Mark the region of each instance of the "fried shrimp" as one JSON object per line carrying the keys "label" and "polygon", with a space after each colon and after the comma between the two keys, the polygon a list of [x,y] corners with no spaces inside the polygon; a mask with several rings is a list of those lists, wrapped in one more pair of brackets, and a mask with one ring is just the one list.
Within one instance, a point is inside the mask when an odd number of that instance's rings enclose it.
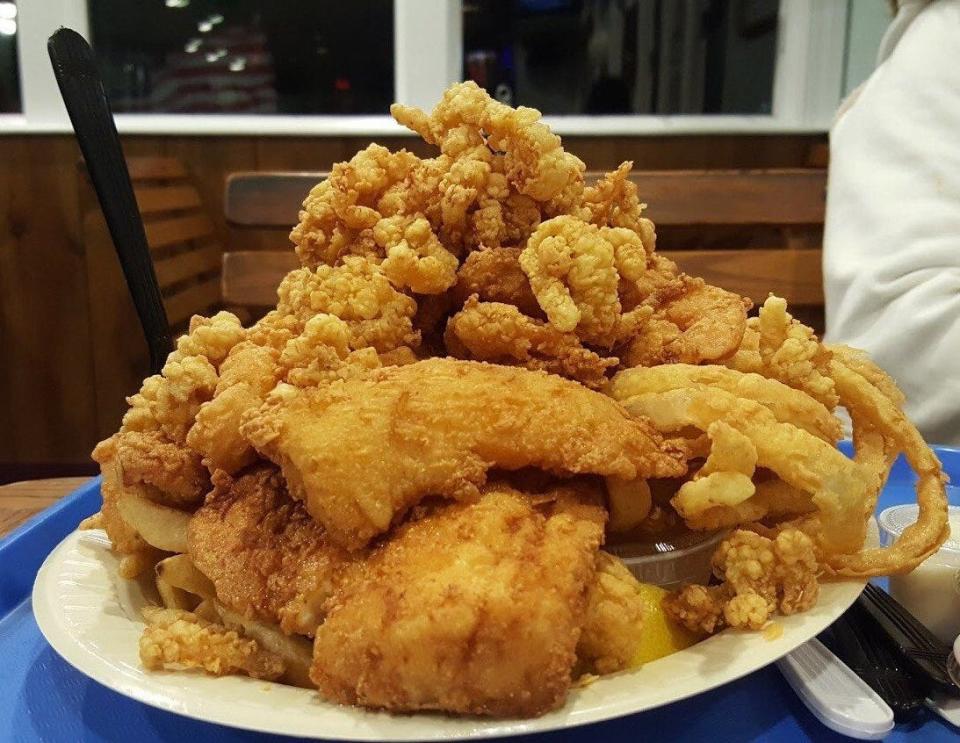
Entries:
{"label": "fried shrimp", "polygon": [[577,380],[588,387],[599,388],[607,382],[606,372],[617,365],[618,359],[614,357],[604,357],[583,346],[575,334],[559,332],[549,324],[524,315],[513,305],[494,302],[481,302],[474,296],[467,301],[462,310],[452,317],[447,326],[446,345],[452,356],[506,364],[519,364],[529,369],[542,370]]}

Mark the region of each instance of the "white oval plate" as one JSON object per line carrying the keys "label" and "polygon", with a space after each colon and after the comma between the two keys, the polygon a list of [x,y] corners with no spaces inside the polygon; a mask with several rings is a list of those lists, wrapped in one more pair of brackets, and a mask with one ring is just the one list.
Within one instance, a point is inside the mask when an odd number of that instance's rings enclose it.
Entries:
{"label": "white oval plate", "polygon": [[[398,715],[324,703],[312,691],[236,676],[215,678],[196,672],[146,672],[140,665],[137,642],[144,626],[139,610],[150,601],[139,584],[116,577],[117,558],[111,553],[103,531],[87,531],[70,534],[47,558],[36,577],[33,592],[33,609],[39,628],[54,650],[79,671],[112,690],[149,705],[192,718],[248,730],[295,736],[347,740],[449,740],[517,735],[567,728],[619,717],[658,707],[712,689],[768,665],[819,633],[843,613],[864,589],[862,580],[824,584],[817,606],[804,614],[777,618],[784,632],[770,641],[760,632],[725,631],[687,649],[634,670],[605,677],[588,686],[572,690],[564,707],[539,718],[526,720],[492,720],[427,713]],[[876,543],[875,525],[869,540]]]}

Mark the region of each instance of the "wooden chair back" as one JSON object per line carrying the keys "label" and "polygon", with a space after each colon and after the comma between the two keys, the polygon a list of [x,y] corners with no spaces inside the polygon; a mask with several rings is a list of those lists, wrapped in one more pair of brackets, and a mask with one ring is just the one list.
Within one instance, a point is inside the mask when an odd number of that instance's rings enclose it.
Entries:
{"label": "wooden chair back", "polygon": [[[204,211],[199,192],[193,184],[183,163],[175,158],[151,157],[128,158],[128,166],[138,206],[144,222],[147,239],[171,328],[176,330],[185,325],[193,314],[204,314],[220,303],[220,273],[222,249],[214,235],[214,223]],[[84,207],[84,242],[89,246],[104,247],[103,242],[112,251],[112,245],[97,204],[93,201]]]}
{"label": "wooden chair back", "polygon": [[[144,221],[147,239],[173,336],[182,334],[193,314],[208,315],[221,306],[220,281],[222,248],[211,219],[204,209],[200,195],[183,163],[179,159],[162,157],[130,157],[127,162],[138,205]],[[98,425],[101,435],[116,429],[125,405],[122,397],[135,391],[146,370],[145,345],[111,239],[91,186],[84,173],[81,191],[82,239],[86,260]]]}
{"label": "wooden chair back", "polygon": [[[645,213],[658,225],[658,249],[687,272],[761,302],[771,290],[795,305],[823,308],[820,241],[825,207],[826,170],[817,167],[800,169],[721,171],[634,171],[631,176],[649,207]],[[308,191],[327,174],[316,172],[252,172],[231,174],[226,183],[225,214],[228,224],[237,228],[271,228],[289,230],[296,222],[300,205]],[[295,254],[285,248],[282,252],[266,251],[226,252],[223,257],[222,294],[226,303],[266,306],[274,303],[276,286],[285,273],[297,265]],[[672,234],[739,228],[775,235],[776,244],[755,246],[736,243],[706,248],[670,245]],[[588,181],[602,174],[589,173]],[[284,244],[278,233],[278,247]]]}
{"label": "wooden chair back", "polygon": [[170,324],[175,328],[185,324],[193,314],[206,314],[221,301],[219,280],[222,248],[214,236],[214,225],[203,209],[199,193],[192,183],[182,162],[172,158],[134,158],[129,164],[137,202],[145,223],[145,229]]}

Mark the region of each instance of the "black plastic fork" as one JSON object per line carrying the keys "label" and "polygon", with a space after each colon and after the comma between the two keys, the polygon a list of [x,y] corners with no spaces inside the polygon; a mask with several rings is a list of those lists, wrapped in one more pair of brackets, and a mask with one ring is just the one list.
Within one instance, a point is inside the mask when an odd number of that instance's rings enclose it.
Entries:
{"label": "black plastic fork", "polygon": [[48,39],[48,52],[59,87],[113,242],[148,345],[151,373],[159,373],[172,347],[169,325],[149,250],[142,218],[139,212],[119,137],[92,50],[83,37],[71,29],[60,28]]}

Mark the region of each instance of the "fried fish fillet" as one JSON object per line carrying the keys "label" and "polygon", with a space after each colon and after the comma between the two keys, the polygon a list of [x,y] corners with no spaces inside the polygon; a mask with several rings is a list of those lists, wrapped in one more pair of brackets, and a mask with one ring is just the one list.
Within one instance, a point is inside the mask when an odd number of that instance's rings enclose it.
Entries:
{"label": "fried fish fillet", "polygon": [[307,514],[302,504],[288,495],[282,478],[274,466],[260,464],[234,478],[219,470],[213,477],[214,489],[191,519],[188,540],[190,554],[195,564],[214,584],[218,600],[233,610],[271,624],[278,624],[285,632],[311,635],[322,619],[322,605],[332,593],[336,577],[350,557],[326,538],[322,527]]}
{"label": "fried fish fillet", "polygon": [[576,648],[586,609],[587,591],[594,578],[596,553],[603,537],[604,508],[576,485],[563,486],[534,499],[501,483],[488,488],[476,503],[451,503],[419,508],[413,520],[405,522],[366,560],[351,567],[329,605],[327,619],[317,630],[311,676],[323,696],[333,701],[397,711],[434,710],[496,716],[535,716],[562,705],[570,686]]}
{"label": "fried fish fillet", "polygon": [[624,478],[680,476],[686,467],[644,420],[634,418],[610,398],[567,380],[541,372],[482,363],[435,358],[404,366],[376,370],[362,377],[307,390],[279,384],[261,409],[249,417],[240,430],[260,452],[281,466],[292,495],[304,502],[309,513],[325,526],[331,539],[349,549],[362,548],[426,495],[440,495],[462,500],[475,499],[491,466],[509,470],[532,466],[560,474],[594,474]]}

